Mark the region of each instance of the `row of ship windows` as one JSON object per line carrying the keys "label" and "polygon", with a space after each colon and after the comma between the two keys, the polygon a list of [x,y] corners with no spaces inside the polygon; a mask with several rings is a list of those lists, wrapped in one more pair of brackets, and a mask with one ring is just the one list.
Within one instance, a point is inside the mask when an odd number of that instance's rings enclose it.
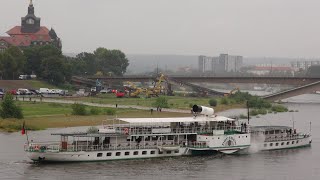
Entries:
{"label": "row of ship windows", "polygon": [[[139,151],[135,151],[134,150],[133,155],[139,155]],[[142,153],[142,155],[146,155],[149,153],[146,151],[142,151],[141,155]],[[115,156],[121,156],[121,152],[117,152],[116,151]],[[103,153],[97,153],[97,157],[102,157],[103,155]],[[124,152],[125,157],[126,156],[130,155],[130,154],[129,150],[128,152]],[[110,152],[106,153],[106,156],[112,156],[112,154],[113,153]],[[165,151],[167,155],[168,154],[170,154],[173,152],[169,151]],[[155,154],[156,152],[154,151],[150,151],[150,154]],[[174,151],[174,153],[179,153],[179,150],[175,150],[177,151]],[[163,152],[159,151],[158,154],[163,154]]]}
{"label": "row of ship windows", "polygon": [[[290,144],[289,140],[287,143],[286,141],[286,145],[289,145]],[[273,143],[270,143],[269,145],[270,147],[273,146]],[[279,143],[275,143],[275,146],[279,146]],[[269,144],[264,144],[264,147],[267,147],[268,145]],[[282,141],[281,146],[285,144],[285,142],[283,142]],[[295,144],[295,141],[292,141],[291,144]],[[299,142],[299,140],[297,140],[296,143],[297,145]]]}

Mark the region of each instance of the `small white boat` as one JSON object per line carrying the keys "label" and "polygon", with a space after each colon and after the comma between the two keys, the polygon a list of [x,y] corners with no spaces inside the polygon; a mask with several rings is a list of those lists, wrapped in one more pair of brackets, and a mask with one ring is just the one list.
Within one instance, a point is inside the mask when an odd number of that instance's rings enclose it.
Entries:
{"label": "small white boat", "polygon": [[290,148],[294,148],[310,146],[312,142],[311,133],[306,133],[296,132],[296,130],[291,127],[285,126],[256,126],[251,128],[251,136],[252,144],[254,144],[256,149],[261,151],[270,150],[286,149]]}

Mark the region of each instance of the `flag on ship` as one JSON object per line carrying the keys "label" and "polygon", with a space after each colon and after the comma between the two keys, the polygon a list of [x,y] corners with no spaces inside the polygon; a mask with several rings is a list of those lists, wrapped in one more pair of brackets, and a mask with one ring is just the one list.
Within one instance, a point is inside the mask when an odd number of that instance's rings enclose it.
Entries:
{"label": "flag on ship", "polygon": [[24,120],[22,127],[21,133],[23,136],[26,132],[25,126],[25,122]]}

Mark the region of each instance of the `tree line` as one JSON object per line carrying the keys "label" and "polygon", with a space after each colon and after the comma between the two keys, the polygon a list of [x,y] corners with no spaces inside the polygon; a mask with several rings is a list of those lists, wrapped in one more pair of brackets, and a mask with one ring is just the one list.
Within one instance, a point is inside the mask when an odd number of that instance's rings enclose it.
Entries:
{"label": "tree line", "polygon": [[69,81],[73,75],[93,75],[97,74],[102,75],[111,75],[121,76],[125,73],[129,63],[124,53],[119,50],[111,50],[104,48],[97,48],[93,53],[83,52],[74,57],[70,57],[62,55],[62,51],[55,47],[50,45],[44,46],[37,46],[21,49],[12,46],[0,53],[0,77],[7,80],[16,79],[22,74],[35,74],[39,78],[44,80],[52,84],[59,85]]}

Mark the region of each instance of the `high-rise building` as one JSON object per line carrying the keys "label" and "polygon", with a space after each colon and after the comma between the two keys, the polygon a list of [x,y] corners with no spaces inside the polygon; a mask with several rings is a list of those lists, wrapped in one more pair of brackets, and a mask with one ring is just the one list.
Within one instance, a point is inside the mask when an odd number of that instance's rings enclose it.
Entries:
{"label": "high-rise building", "polygon": [[16,26],[10,29],[7,33],[10,36],[0,36],[0,51],[4,51],[6,49],[11,46],[16,46],[20,48],[22,48],[32,46],[37,46],[46,45],[50,44],[55,46],[60,49],[61,49],[62,46],[60,38],[57,35],[55,31],[51,27],[50,31],[47,27],[40,25],[41,18],[35,16],[35,9],[33,5],[32,0],[30,0],[29,6],[28,9],[28,14],[24,17],[21,18],[21,26]]}
{"label": "high-rise building", "polygon": [[213,68],[215,64],[215,59],[214,57],[200,56],[198,58],[198,71],[202,73],[207,72],[212,72],[213,70]]}
{"label": "high-rise building", "polygon": [[220,54],[219,59],[219,64],[221,69],[225,72],[239,72],[241,68],[243,65],[243,57],[241,56],[233,56],[226,54]]}
{"label": "high-rise building", "polygon": [[198,61],[198,67],[199,72],[203,73],[206,72],[210,72],[216,74],[216,73],[231,72],[239,72],[243,64],[243,57],[241,56],[231,56],[227,54],[220,54],[220,56],[219,57],[215,57],[199,56]]}

